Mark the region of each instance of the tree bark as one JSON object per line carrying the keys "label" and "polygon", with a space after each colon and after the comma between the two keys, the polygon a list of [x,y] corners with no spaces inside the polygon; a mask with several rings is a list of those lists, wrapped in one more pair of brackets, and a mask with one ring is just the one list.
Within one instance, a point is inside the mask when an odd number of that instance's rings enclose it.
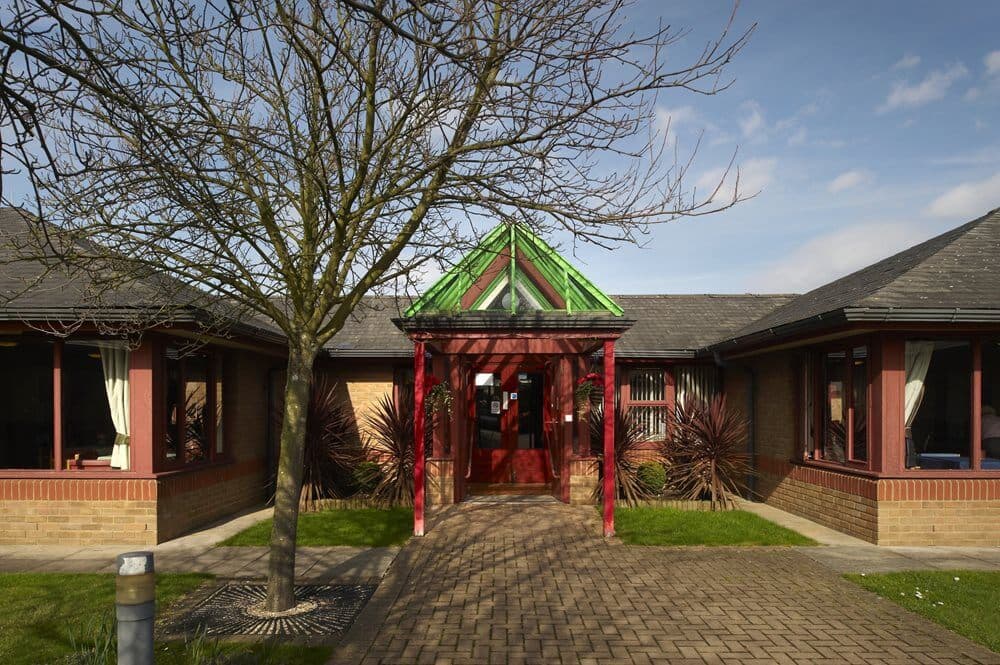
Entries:
{"label": "tree bark", "polygon": [[268,611],[280,612],[290,609],[295,605],[294,588],[297,524],[299,509],[299,500],[303,478],[303,465],[308,403],[312,379],[312,369],[316,353],[312,350],[295,349],[290,347],[289,352],[283,421],[280,439],[279,463],[275,488],[275,500],[268,569],[268,589],[265,607]]}

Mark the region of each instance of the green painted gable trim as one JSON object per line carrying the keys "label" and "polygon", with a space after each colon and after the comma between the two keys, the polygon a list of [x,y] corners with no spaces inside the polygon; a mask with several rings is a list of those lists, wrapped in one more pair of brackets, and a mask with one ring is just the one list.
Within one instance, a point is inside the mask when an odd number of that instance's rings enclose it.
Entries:
{"label": "green painted gable trim", "polygon": [[[509,312],[516,315],[519,311],[516,285],[520,284],[536,298],[546,311],[573,313],[602,313],[623,316],[623,309],[561,256],[553,248],[523,225],[505,223],[496,227],[485,236],[479,245],[443,276],[405,311],[405,317],[411,317],[421,314],[457,314],[462,311],[461,302],[463,297],[500,254],[507,250],[512,258],[505,273],[513,290]],[[565,310],[548,309],[553,306],[540,292],[530,278],[517,268],[516,258],[519,254],[535,266],[543,279],[562,297],[566,304]],[[490,292],[505,274],[501,273],[493,282],[484,294]],[[472,310],[484,306],[481,296],[473,305]]]}

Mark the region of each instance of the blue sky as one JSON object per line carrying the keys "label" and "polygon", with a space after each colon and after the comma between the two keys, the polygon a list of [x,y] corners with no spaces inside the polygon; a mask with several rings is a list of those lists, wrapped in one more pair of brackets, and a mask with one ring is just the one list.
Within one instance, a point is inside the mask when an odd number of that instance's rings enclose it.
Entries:
{"label": "blue sky", "polygon": [[[659,100],[663,117],[670,116],[682,156],[705,131],[688,184],[709,183],[737,149],[743,191],[760,190],[758,197],[716,215],[679,221],[654,229],[644,248],[625,246],[611,253],[591,247],[577,248],[574,262],[602,288],[612,293],[802,292],[974,218],[1000,205],[1000,31],[1000,2],[809,2],[745,0],[737,10],[737,27],[758,23],[756,33],[729,71],[736,83],[717,97],[701,97],[684,92],[670,93]],[[733,6],[721,1],[671,3],[645,0],[631,14],[638,25],[659,17],[692,32],[671,55],[681,60],[719,32]]]}

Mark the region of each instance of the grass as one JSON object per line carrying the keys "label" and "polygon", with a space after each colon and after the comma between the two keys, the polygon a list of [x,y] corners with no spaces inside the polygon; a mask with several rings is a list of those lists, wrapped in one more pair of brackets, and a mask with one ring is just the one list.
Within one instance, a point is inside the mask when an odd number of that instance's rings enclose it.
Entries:
{"label": "grass", "polygon": [[[299,515],[297,542],[298,546],[334,546],[383,547],[403,544],[413,532],[413,511],[409,508],[391,508],[386,510],[368,509],[327,510]],[[219,546],[264,546],[269,544],[273,520],[267,519],[252,526],[222,542]]]}
{"label": "grass", "polygon": [[[59,663],[72,653],[74,641],[80,646],[91,642],[103,623],[109,626],[114,610],[114,574],[9,573],[0,575],[0,606],[4,610],[0,615],[0,661],[5,665],[34,665],[38,663]],[[253,662],[287,663],[291,665],[318,665],[327,661],[331,653],[330,648],[240,643],[217,643],[212,642],[201,646],[231,656],[250,656]],[[157,579],[157,601],[159,612],[212,577],[202,574],[158,574]],[[159,641],[156,646],[156,662],[161,665],[181,665],[192,661],[184,643]]]}
{"label": "grass", "polygon": [[812,539],[746,511],[688,511],[665,507],[618,508],[615,512],[615,528],[617,536],[627,544],[675,546],[772,546],[817,545]]}
{"label": "grass", "polygon": [[852,574],[845,577],[863,587],[914,612],[930,619],[996,652],[1000,651],[1000,571],[911,571],[882,574]]}

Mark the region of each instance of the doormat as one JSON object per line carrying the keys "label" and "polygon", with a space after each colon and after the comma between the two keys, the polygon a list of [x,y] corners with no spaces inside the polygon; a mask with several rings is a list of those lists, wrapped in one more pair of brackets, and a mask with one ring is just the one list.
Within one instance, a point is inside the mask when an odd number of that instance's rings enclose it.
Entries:
{"label": "doormat", "polygon": [[333,638],[342,635],[351,625],[376,588],[374,585],[295,585],[296,607],[284,613],[270,613],[265,610],[266,585],[234,582],[224,584],[190,606],[166,619],[163,630],[166,635],[192,635],[200,632],[208,636],[303,637]]}

